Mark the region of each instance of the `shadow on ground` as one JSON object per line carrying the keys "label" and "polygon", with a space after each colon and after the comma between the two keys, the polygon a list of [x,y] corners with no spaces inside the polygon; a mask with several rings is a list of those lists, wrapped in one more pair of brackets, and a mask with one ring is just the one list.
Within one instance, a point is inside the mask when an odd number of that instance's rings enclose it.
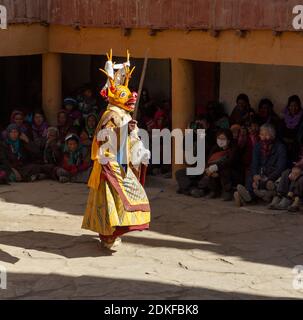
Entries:
{"label": "shadow on ground", "polygon": [[241,299],[245,300],[260,299],[272,299],[265,296],[231,292],[224,292],[210,289],[194,287],[172,285],[155,282],[132,280],[118,279],[86,276],[72,277],[54,274],[48,275],[8,273],[8,277],[7,290],[0,291],[0,299],[8,299],[12,298],[22,300],[28,300],[35,299],[40,300],[81,299],[128,300],[130,296],[134,300],[153,300],[156,298],[160,300],[164,299],[173,300],[191,300],[214,299]]}
{"label": "shadow on ground", "polygon": [[6,252],[5,252],[0,249],[0,261],[3,262],[13,264],[17,263],[20,260],[17,258],[12,256]]}
{"label": "shadow on ground", "polygon": [[[36,232],[32,231],[18,232],[12,232],[4,231],[0,233],[0,244],[10,246],[22,248],[28,250],[33,250],[58,255],[70,259],[76,258],[108,256],[113,255],[109,251],[101,250],[97,237],[88,235],[75,236],[69,235],[45,232]],[[0,250],[0,260],[2,260],[1,252]],[[6,261],[9,263],[14,263],[10,261]],[[9,260],[8,256],[6,260]]]}
{"label": "shadow on ground", "polygon": [[[150,237],[130,236],[125,237],[126,242],[139,244],[148,247],[155,247],[174,248],[182,250],[204,250],[217,253],[226,256],[235,256],[247,261],[264,264],[292,268],[303,261],[303,217],[287,215],[273,216],[263,207],[253,207],[246,209],[236,209],[232,203],[224,203],[220,200],[206,201],[191,198],[176,194],[174,185],[170,182],[154,179],[148,182],[148,192],[151,200],[152,216],[151,231],[168,236],[176,237],[179,239],[158,239]],[[74,215],[83,215],[85,208],[88,191],[85,185],[62,185],[55,182],[44,182],[27,185],[15,185],[8,187],[0,188],[0,197],[11,203],[29,204],[40,207],[45,207]],[[78,237],[46,232],[29,232],[0,232],[0,244],[25,248],[59,254],[68,258],[101,256],[94,243],[95,238],[85,235]]]}

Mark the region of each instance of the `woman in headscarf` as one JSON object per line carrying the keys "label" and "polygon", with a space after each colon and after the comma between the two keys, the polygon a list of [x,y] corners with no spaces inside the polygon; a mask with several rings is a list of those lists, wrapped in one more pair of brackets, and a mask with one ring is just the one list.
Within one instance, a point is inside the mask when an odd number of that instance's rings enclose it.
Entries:
{"label": "woman in headscarf", "polygon": [[79,110],[78,107],[78,102],[74,98],[68,97],[69,98],[64,99],[64,110],[68,111],[67,112],[69,125],[79,127],[82,120],[82,114]]}
{"label": "woman in headscarf", "polygon": [[217,134],[217,143],[212,149],[208,158],[205,173],[198,184],[198,188],[191,189],[191,195],[195,197],[201,197],[205,196],[207,191],[210,191],[208,198],[212,199],[221,196],[224,201],[232,201],[232,193],[238,179],[238,175],[237,171],[239,166],[238,159],[238,147],[234,141],[232,132],[228,129],[220,129]]}
{"label": "woman in headscarf", "polygon": [[296,95],[289,97],[288,103],[284,111],[284,117],[282,130],[282,134],[283,140],[286,144],[288,153],[289,165],[298,160],[300,151],[300,147],[299,146],[302,142],[302,125],[301,125],[303,117],[303,113],[302,104],[300,98]]}
{"label": "woman in headscarf", "polygon": [[33,113],[32,132],[33,136],[33,140],[36,146],[42,151],[44,147],[46,142],[48,125],[45,119],[44,115],[42,111],[36,111]]}
{"label": "woman in headscarf", "polygon": [[87,183],[90,175],[91,169],[91,165],[90,154],[86,154],[86,153],[82,147],[80,139],[76,134],[71,134],[66,137],[65,142],[63,160],[59,169],[58,167],[56,173],[58,178],[61,183],[71,182],[78,183]]}
{"label": "woman in headscarf", "polygon": [[[15,124],[18,128],[19,131],[25,135],[30,139],[32,138],[32,134],[30,126],[26,123],[24,114],[22,111],[16,110],[12,112],[10,119],[10,124]],[[3,130],[2,136],[4,140],[7,138],[7,130],[5,130],[4,132]]]}
{"label": "woman in headscarf", "polygon": [[9,164],[12,169],[13,175],[12,181],[16,181],[33,182],[33,181],[41,179],[41,166],[33,162],[39,152],[38,148],[28,138],[24,133],[20,133],[19,127],[15,124],[10,124],[7,129],[7,137],[5,141],[5,153]]}
{"label": "woman in headscarf", "polygon": [[237,124],[243,126],[248,126],[250,122],[250,119],[255,115],[255,111],[252,109],[250,104],[249,97],[245,94],[240,94],[237,98],[237,104],[232,113],[230,117],[230,124],[232,125]]}
{"label": "woman in headscarf", "polygon": [[59,132],[59,138],[62,145],[64,145],[65,141],[65,139],[71,128],[69,123],[68,120],[68,112],[65,110],[63,109],[59,111],[57,115],[57,128]]}
{"label": "woman in headscarf", "polygon": [[89,139],[92,141],[94,137],[97,125],[99,120],[98,119],[97,115],[93,113],[90,113],[85,120],[85,128],[89,136]]}
{"label": "woman in headscarf", "polygon": [[50,127],[47,129],[47,133],[45,146],[43,152],[43,163],[41,166],[41,170],[45,176],[45,177],[56,180],[57,178],[56,174],[56,170],[61,164],[63,158],[63,154],[61,146],[61,143],[59,139],[59,132],[57,128],[55,127]]}
{"label": "woman in headscarf", "polygon": [[226,114],[224,110],[224,106],[221,102],[212,101],[208,103],[207,107],[206,114],[208,121],[210,124],[210,128],[213,134],[215,135],[218,129],[229,129],[230,127],[230,123],[228,115]]}
{"label": "woman in headscarf", "polygon": [[281,120],[274,110],[274,106],[272,101],[269,99],[262,99],[259,104],[258,108],[258,112],[256,116],[256,119],[259,125],[260,126],[261,126],[265,124],[272,124],[275,128],[277,132],[279,132],[281,128],[282,122],[281,124]]}

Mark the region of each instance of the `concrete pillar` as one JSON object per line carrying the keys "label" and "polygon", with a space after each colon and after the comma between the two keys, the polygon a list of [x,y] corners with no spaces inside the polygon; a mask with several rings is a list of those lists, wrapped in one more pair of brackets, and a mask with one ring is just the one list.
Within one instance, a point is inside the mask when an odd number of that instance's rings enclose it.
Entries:
{"label": "concrete pillar", "polygon": [[[193,66],[191,61],[181,59],[173,58],[172,61],[172,123],[173,129],[179,128],[180,129],[185,130],[190,122],[193,120],[195,113],[195,106],[194,83],[194,79]],[[173,177],[175,177],[175,172],[185,166],[173,164]],[[173,155],[174,153],[174,146],[173,148]]]}
{"label": "concrete pillar", "polygon": [[48,121],[51,125],[56,125],[57,121],[57,112],[61,109],[62,105],[62,70],[61,55],[56,53],[48,53],[43,55],[43,66],[42,73],[43,81],[42,79],[43,88],[42,86],[43,104],[43,109],[45,113],[46,117]]}

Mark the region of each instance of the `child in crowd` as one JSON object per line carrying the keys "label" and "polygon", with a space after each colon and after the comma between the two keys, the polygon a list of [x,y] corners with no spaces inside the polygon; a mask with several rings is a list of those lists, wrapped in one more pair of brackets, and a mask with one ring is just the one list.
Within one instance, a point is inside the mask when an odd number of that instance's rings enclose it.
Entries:
{"label": "child in crowd", "polygon": [[84,126],[88,134],[90,140],[93,140],[98,123],[98,118],[96,114],[92,113],[90,114],[89,114],[85,120],[85,126]]}
{"label": "child in crowd", "polygon": [[87,183],[90,175],[91,167],[90,154],[86,154],[83,150],[79,136],[72,134],[67,136],[65,140],[65,144],[64,151],[63,160],[60,168],[58,168],[56,173],[58,178],[61,183],[71,182],[78,183]]}
{"label": "child in crowd", "polygon": [[68,122],[71,127],[74,126],[75,126],[79,127],[81,123],[82,119],[82,114],[78,109],[78,101],[70,97],[69,97],[65,99],[64,100],[64,110],[67,110]]}

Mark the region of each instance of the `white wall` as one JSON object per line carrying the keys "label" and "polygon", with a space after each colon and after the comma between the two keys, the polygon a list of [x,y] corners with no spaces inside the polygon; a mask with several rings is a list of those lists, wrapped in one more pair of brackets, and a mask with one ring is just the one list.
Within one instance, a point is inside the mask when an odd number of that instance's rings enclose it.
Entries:
{"label": "white wall", "polygon": [[226,105],[226,111],[231,112],[235,105],[235,101],[238,94],[245,93],[250,97],[252,107],[256,109],[261,98],[270,98],[274,103],[276,112],[280,114],[286,105],[289,96],[296,94],[303,100],[303,67],[276,66],[270,65],[240,64],[225,63],[221,63],[221,69],[220,92],[220,100]]}

